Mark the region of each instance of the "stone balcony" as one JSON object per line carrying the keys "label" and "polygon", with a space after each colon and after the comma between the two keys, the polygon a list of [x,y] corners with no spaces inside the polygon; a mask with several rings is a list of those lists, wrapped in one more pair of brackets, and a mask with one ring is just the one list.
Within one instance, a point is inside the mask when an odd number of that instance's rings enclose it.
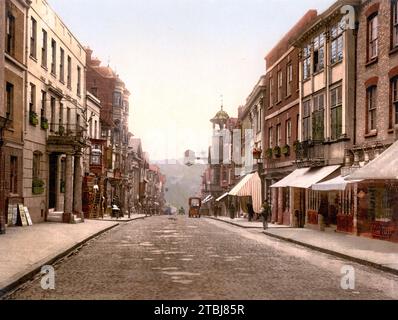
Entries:
{"label": "stone balcony", "polygon": [[296,147],[296,163],[298,168],[313,167],[319,167],[325,165],[325,147],[323,141],[311,140],[306,140],[308,141],[299,142]]}
{"label": "stone balcony", "polygon": [[83,148],[89,145],[89,142],[86,129],[80,125],[72,124],[68,124],[50,123],[48,130],[47,147],[50,152],[59,152],[61,153],[71,151],[75,151]]}

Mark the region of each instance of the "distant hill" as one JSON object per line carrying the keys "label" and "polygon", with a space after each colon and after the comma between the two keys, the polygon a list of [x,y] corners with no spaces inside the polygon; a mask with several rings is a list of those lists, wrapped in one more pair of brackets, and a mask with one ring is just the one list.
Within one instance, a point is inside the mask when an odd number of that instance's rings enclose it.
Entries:
{"label": "distant hill", "polygon": [[166,176],[167,180],[166,187],[168,191],[165,193],[166,201],[177,208],[183,207],[187,212],[188,208],[188,201],[190,197],[196,196],[200,190],[202,181],[201,177],[206,169],[206,165],[202,164],[198,164],[190,167],[184,165],[181,160],[176,160],[172,161],[159,161],[156,163],[160,168],[162,173]]}

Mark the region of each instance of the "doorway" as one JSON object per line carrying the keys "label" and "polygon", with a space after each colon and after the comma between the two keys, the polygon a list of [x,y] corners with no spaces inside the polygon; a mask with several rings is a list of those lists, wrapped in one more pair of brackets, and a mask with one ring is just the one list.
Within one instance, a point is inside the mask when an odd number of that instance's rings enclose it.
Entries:
{"label": "doorway", "polygon": [[55,209],[56,207],[57,193],[56,191],[57,183],[58,174],[57,176],[58,168],[58,155],[56,154],[50,154],[49,159],[49,183],[48,187],[49,191],[49,208],[51,209]]}

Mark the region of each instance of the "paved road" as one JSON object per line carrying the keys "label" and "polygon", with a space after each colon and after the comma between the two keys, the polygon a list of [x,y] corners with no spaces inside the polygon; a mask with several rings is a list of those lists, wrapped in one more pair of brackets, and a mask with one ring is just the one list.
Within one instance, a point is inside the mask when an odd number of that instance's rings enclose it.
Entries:
{"label": "paved road", "polygon": [[[9,297],[15,299],[194,299],[383,299],[398,299],[398,277],[373,269],[281,241],[267,237],[257,230],[248,230],[207,219],[189,219],[182,217],[171,219],[167,217],[155,217],[144,220],[131,222],[115,229],[90,242],[76,254],[56,266],[56,289],[52,291],[41,290],[39,279],[33,281]],[[340,288],[341,267],[348,264],[354,266],[356,273],[356,289],[347,291]]]}

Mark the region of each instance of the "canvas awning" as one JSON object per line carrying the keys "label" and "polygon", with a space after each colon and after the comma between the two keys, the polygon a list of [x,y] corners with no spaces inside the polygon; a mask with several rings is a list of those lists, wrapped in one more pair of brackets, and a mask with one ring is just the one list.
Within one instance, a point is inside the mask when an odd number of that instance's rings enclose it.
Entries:
{"label": "canvas awning", "polygon": [[335,165],[333,166],[328,166],[316,168],[301,168],[296,170],[286,177],[270,187],[274,188],[287,187],[292,187],[308,189],[313,185],[324,179],[334,172],[340,168],[340,165]]}
{"label": "canvas awning", "polygon": [[360,182],[363,180],[359,180],[347,181],[346,182],[345,177],[341,176],[338,176],[338,177],[322,182],[317,183],[313,185],[312,185],[311,189],[317,191],[344,191],[346,188],[348,184]]}
{"label": "canvas awning", "polygon": [[347,177],[346,176],[346,180],[360,180],[358,179],[367,180],[394,180],[398,179],[398,140],[390,147],[379,156],[368,164],[363,167]]}
{"label": "canvas awning", "polygon": [[220,201],[229,195],[228,191],[227,193],[224,194],[220,197],[216,199],[216,202],[219,202]]}
{"label": "canvas awning", "polygon": [[232,196],[245,197],[251,197],[252,199],[253,208],[256,213],[260,213],[262,204],[261,203],[261,180],[258,172],[249,174],[244,177],[228,194]]}
{"label": "canvas awning", "polygon": [[204,204],[212,200],[213,199],[212,195],[208,195],[202,202],[202,204]]}

